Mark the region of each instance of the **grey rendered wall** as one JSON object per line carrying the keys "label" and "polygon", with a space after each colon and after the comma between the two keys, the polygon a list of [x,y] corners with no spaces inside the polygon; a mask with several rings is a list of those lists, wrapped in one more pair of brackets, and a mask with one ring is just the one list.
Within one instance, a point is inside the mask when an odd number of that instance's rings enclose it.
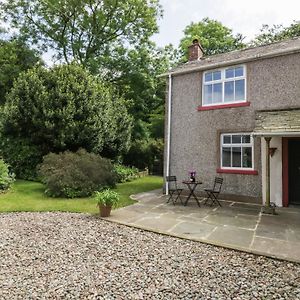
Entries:
{"label": "grey rendered wall", "polygon": [[[285,56],[253,62],[246,64],[247,72],[247,101],[252,102],[249,107],[230,108],[205,111],[197,111],[197,107],[201,104],[202,71],[173,77],[172,92],[172,113],[170,174],[175,174],[180,182],[188,177],[188,170],[194,168],[197,172],[197,177],[204,182],[203,186],[211,186],[217,170],[220,166],[220,133],[227,132],[251,132],[255,125],[255,111],[265,109],[276,109],[294,107],[300,107],[300,54]],[[260,139],[255,139],[254,144],[254,166],[259,175],[218,174],[224,178],[224,186],[223,193],[230,198],[260,200],[262,196],[261,178]]]}

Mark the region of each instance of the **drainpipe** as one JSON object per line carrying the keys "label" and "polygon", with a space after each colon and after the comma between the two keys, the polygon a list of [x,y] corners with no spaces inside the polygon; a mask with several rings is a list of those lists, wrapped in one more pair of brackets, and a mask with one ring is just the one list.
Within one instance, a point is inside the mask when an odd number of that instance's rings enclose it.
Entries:
{"label": "drainpipe", "polygon": [[[171,114],[172,106],[171,108],[172,92],[172,76],[173,75],[169,74],[168,97],[168,115],[167,134],[167,153],[166,172],[166,176],[169,176],[170,174],[170,147],[171,129]],[[169,187],[167,181],[166,183],[166,195],[170,194],[169,193]]]}

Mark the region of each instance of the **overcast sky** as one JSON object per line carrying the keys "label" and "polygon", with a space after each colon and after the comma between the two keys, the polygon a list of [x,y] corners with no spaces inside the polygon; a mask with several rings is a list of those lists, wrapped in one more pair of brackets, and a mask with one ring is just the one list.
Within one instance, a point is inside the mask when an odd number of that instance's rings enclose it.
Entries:
{"label": "overcast sky", "polygon": [[263,24],[282,24],[286,26],[290,24],[295,20],[300,21],[300,0],[159,0],[164,10],[164,16],[159,22],[160,32],[153,37],[158,46],[164,46],[170,43],[177,47],[180,40],[183,36],[183,29],[192,22],[198,22],[207,17],[218,20],[224,25],[232,29],[234,33],[240,33],[248,38],[244,41],[248,41],[256,35]]}

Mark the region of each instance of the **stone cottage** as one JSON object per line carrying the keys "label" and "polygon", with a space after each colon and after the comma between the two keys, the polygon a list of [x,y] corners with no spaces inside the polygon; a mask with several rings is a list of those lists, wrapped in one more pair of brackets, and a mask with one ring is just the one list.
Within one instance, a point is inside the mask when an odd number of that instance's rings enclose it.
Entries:
{"label": "stone cottage", "polygon": [[278,206],[285,206],[300,204],[300,38],[292,39],[263,46],[255,47],[212,56],[204,56],[205,52],[197,40],[189,47],[189,62],[171,70],[166,74],[168,85],[168,93],[166,99],[166,126],[164,175],[176,175],[179,183],[188,178],[188,172],[192,169],[197,172],[196,177],[202,181],[205,187],[211,187],[215,176],[223,177],[222,198],[248,202],[263,203],[269,199]]}

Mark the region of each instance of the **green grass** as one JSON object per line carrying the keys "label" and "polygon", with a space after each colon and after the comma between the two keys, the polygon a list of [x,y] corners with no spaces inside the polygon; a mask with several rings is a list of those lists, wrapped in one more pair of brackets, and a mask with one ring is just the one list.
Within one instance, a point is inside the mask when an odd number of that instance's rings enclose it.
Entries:
{"label": "green grass", "polygon": [[[21,180],[17,180],[6,194],[0,194],[0,212],[17,212],[24,211],[29,212],[40,211],[38,212],[49,211],[80,212],[87,213],[98,213],[98,208],[96,205],[96,201],[92,197],[86,198],[77,198],[73,199],[59,198],[53,198],[47,197],[44,193],[44,188],[43,184],[35,182]],[[120,195],[121,200],[118,207],[121,207],[129,205],[136,202],[129,198],[130,195],[152,190],[157,189],[162,187],[162,177],[152,176],[148,176],[137,179],[131,182],[129,182],[118,184],[116,190]]]}

